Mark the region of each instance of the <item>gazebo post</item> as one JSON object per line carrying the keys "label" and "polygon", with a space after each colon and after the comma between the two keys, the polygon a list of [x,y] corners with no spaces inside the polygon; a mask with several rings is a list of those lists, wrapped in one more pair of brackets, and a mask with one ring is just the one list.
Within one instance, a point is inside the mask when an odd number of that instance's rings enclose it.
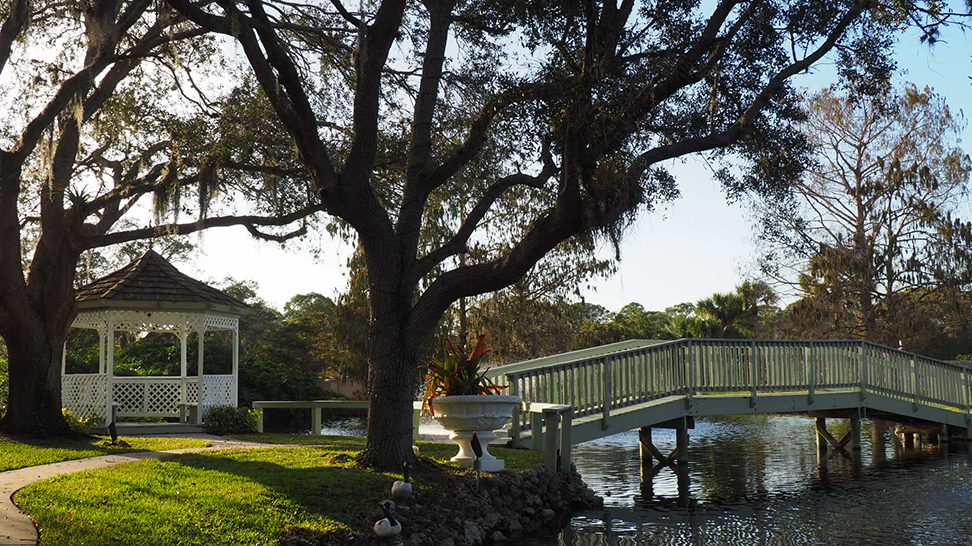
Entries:
{"label": "gazebo post", "polygon": [[114,339],[115,324],[111,313],[108,313],[106,338],[105,367],[106,402],[104,418],[106,427],[110,423],[113,401],[114,351],[115,344]]}
{"label": "gazebo post", "polygon": [[232,365],[232,372],[233,380],[236,384],[236,388],[233,389],[233,406],[238,406],[239,376],[239,328],[238,325],[233,328]]}
{"label": "gazebo post", "polygon": [[202,424],[203,419],[204,401],[204,341],[206,329],[205,324],[201,324],[198,334],[197,371],[198,375],[198,389],[196,421],[197,424]]}
{"label": "gazebo post", "polygon": [[106,369],[106,332],[101,328],[97,329],[99,340],[99,374],[104,374]]}
{"label": "gazebo post", "polygon": [[[183,415],[187,415],[188,409],[187,405],[189,401],[187,394],[187,354],[188,332],[187,327],[180,327],[180,402],[182,405],[180,411]],[[188,422],[188,417],[185,421]]]}

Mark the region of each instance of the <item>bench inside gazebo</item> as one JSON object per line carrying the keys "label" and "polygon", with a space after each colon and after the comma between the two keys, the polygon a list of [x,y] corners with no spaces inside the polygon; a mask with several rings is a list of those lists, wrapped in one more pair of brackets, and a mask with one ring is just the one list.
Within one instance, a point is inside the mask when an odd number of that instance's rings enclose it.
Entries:
{"label": "bench inside gazebo", "polygon": [[[90,418],[105,424],[110,420],[112,404],[120,427],[126,418],[166,418],[179,423],[156,424],[156,428],[167,428],[181,432],[199,427],[212,407],[223,405],[236,406],[238,401],[239,341],[239,317],[249,310],[247,305],[216,289],[183,274],[156,252],[149,250],[130,264],[79,289],[76,295],[77,317],[71,327],[96,330],[99,342],[97,373],[67,373],[66,358],[62,367],[62,405],[76,416]],[[180,357],[180,376],[115,376],[116,332],[126,332],[141,336],[150,333],[170,333],[178,340]],[[230,331],[232,336],[232,357],[231,374],[205,374],[205,338],[208,331]],[[191,334],[196,334],[196,375],[189,376],[188,349]]]}

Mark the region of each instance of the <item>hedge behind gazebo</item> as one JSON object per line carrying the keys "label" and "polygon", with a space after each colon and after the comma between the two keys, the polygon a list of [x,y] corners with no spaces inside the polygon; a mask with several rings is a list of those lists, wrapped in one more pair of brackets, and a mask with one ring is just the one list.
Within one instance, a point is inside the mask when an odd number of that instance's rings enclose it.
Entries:
{"label": "hedge behind gazebo", "polygon": [[[76,415],[104,421],[113,402],[118,417],[179,417],[183,420],[193,414],[195,423],[201,423],[211,407],[219,405],[237,405],[239,358],[239,316],[248,311],[248,306],[226,294],[180,272],[157,253],[149,250],[130,264],[79,289],[76,298],[78,314],[72,327],[97,330],[99,338],[99,368],[97,373],[67,374],[62,363],[62,399],[64,407]],[[115,332],[154,332],[175,334],[180,346],[180,377],[151,376],[119,377],[114,376]],[[232,369],[230,374],[208,375],[204,373],[204,340],[207,329],[232,331]],[[188,336],[197,333],[197,376],[188,376],[187,349]]]}

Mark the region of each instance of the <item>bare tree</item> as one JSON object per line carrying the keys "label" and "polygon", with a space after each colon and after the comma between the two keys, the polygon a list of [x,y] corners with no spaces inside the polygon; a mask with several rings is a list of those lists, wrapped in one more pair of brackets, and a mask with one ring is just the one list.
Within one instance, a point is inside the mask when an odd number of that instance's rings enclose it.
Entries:
{"label": "bare tree", "polygon": [[970,157],[959,147],[959,136],[965,121],[931,90],[908,86],[900,92],[867,99],[829,89],[817,93],[808,100],[809,116],[804,128],[818,153],[816,165],[794,186],[795,206],[764,208],[765,238],[769,246],[763,269],[795,287],[804,300],[793,308],[792,328],[813,329],[806,334],[827,336],[858,337],[896,346],[925,314],[915,312],[916,306],[939,301],[941,293],[969,283],[970,224],[954,216],[969,189]]}

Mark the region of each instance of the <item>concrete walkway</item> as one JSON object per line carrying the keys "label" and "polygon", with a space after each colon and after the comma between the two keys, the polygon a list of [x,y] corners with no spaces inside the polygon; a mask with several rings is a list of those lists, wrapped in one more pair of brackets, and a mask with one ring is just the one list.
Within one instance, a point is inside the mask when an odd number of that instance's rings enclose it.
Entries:
{"label": "concrete walkway", "polygon": [[157,458],[184,453],[211,451],[236,448],[287,447],[277,444],[265,444],[235,440],[228,440],[221,437],[201,434],[167,436],[205,439],[211,442],[210,447],[178,449],[170,450],[106,455],[83,459],[72,460],[8,471],[0,473],[0,546],[33,546],[38,544],[38,533],[33,521],[14,504],[13,496],[16,491],[33,483],[69,473],[103,468],[114,465],[146,459]]}

